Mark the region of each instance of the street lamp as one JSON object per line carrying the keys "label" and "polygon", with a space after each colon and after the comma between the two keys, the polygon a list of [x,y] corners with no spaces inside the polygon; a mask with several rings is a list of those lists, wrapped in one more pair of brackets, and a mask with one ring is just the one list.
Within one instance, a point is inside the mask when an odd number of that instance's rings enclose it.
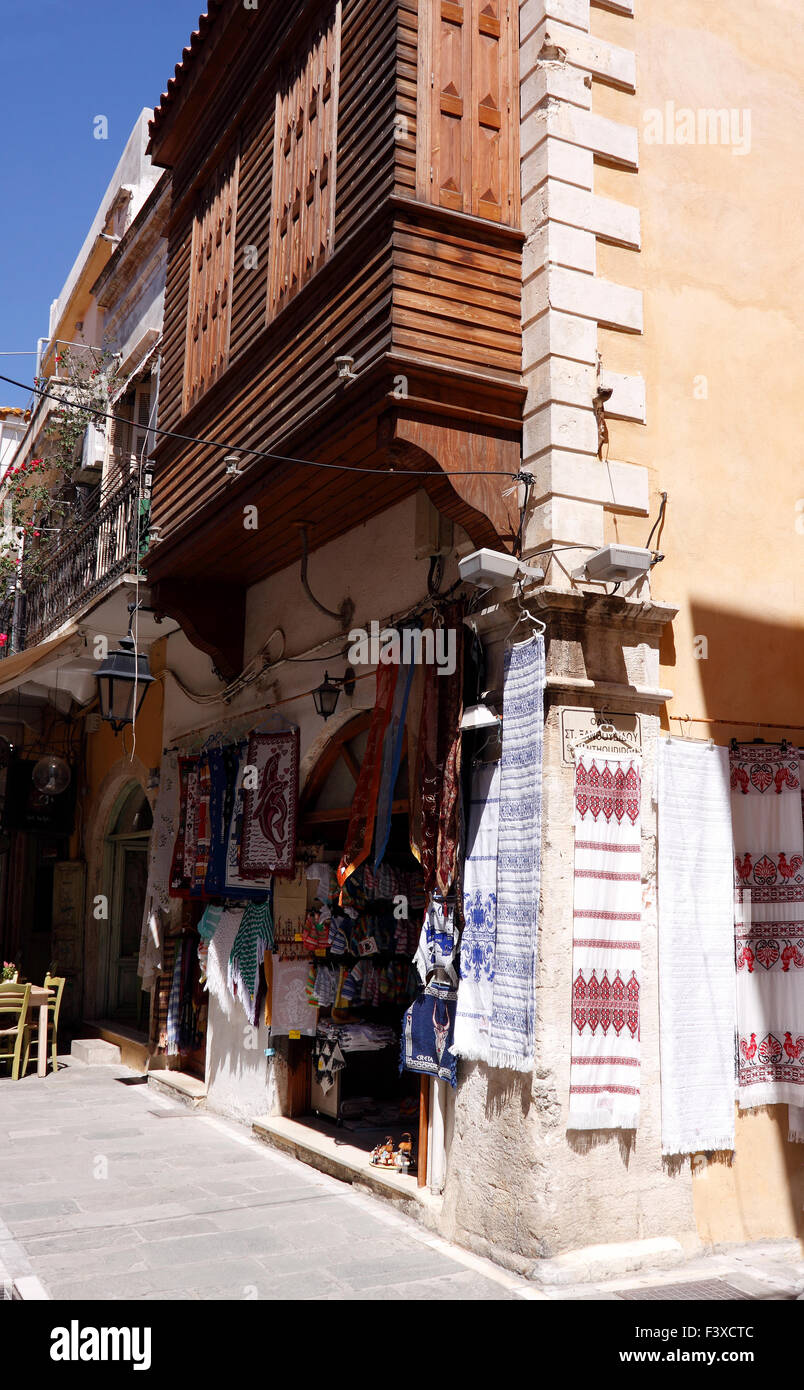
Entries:
{"label": "street lamp", "polygon": [[355,686],[355,675],[353,670],[348,667],[342,678],[330,678],[326,670],[323,683],[312,692],[315,706],[318,713],[325,721],[334,714],[337,706],[341,689],[351,696],[354,692]]}
{"label": "street lamp", "polygon": [[155,679],[150,673],[147,655],[136,653],[136,646],[131,634],[132,612],[127,636],[120,639],[119,649],[108,654],[96,673],[101,719],[111,723],[115,733],[119,733],[124,726],[133,724],[139,714],[149,686]]}

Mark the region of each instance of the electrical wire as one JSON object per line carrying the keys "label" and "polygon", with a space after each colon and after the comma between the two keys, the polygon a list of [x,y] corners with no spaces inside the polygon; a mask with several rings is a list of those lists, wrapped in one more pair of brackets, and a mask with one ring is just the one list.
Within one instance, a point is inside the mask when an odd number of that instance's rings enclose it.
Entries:
{"label": "electrical wire", "polygon": [[[366,468],[344,463],[328,463],[256,449],[233,443],[188,435],[161,427],[154,426],[151,433],[189,443],[279,463],[283,463],[332,471],[393,477],[444,477],[444,470],[427,470],[391,468]],[[104,411],[69,400],[62,396],[39,387],[31,386],[0,374],[0,381],[38,395],[56,400],[61,406],[78,410],[94,419],[105,419],[128,425],[131,421],[112,412]],[[448,476],[497,476],[517,479],[519,475],[508,470],[450,470]]]}

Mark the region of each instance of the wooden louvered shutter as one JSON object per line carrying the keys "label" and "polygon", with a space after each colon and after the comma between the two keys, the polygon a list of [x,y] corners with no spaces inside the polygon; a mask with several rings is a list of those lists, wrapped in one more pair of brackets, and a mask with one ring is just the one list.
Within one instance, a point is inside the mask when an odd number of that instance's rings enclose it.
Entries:
{"label": "wooden louvered shutter", "polygon": [[511,225],[519,225],[518,123],[518,8],[515,0],[420,0],[419,112],[417,162],[417,196],[443,207]]}
{"label": "wooden louvered shutter", "polygon": [[193,233],[185,376],[185,410],[194,404],[225,369],[228,362],[235,241],[235,230],[239,161],[235,153],[220,169],[205,190],[200,200],[194,224]]}
{"label": "wooden louvered shutter", "polygon": [[337,1],[330,24],[318,33],[302,61],[298,62],[276,99],[268,299],[268,318],[272,318],[329,257],[334,243],[335,180],[341,17],[341,3]]}

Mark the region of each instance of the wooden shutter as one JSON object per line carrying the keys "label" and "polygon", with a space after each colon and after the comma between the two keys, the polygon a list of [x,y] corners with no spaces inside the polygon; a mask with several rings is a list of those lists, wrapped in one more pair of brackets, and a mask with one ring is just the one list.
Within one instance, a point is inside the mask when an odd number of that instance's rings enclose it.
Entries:
{"label": "wooden shutter", "polygon": [[417,162],[417,196],[451,209],[511,225],[519,225],[518,121],[518,7],[515,0],[420,0],[419,112]]}
{"label": "wooden shutter", "polygon": [[197,401],[225,369],[228,362],[239,160],[235,153],[222,166],[207,186],[200,198],[193,229],[185,377],[185,410]]}
{"label": "wooden shutter", "polygon": [[275,315],[331,254],[334,240],[335,171],[341,20],[341,5],[339,0],[329,24],[317,33],[302,58],[297,58],[276,97],[268,307],[269,319]]}

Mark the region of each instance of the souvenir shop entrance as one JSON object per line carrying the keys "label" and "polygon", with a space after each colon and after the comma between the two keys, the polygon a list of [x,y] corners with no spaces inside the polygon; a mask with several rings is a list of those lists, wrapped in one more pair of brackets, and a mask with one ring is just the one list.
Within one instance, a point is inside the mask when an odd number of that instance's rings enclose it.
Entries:
{"label": "souvenir shop entrance", "polygon": [[380,1160],[375,1166],[392,1169],[403,1183],[426,1184],[430,1079],[399,1068],[403,1014],[417,992],[414,958],[425,902],[421,869],[410,848],[407,755],[404,749],[392,797],[390,834],[380,863],[375,867],[376,848],[346,881],[341,901],[335,872],[344,850],[354,795],[366,747],[371,716],[368,712],[353,719],[332,738],[308,778],[299,805],[296,881],[282,885],[275,880],[275,931],[279,958],[304,960],[309,970],[308,986],[318,1007],[316,1030],[306,1037],[289,1037],[286,1114],[349,1147]]}

